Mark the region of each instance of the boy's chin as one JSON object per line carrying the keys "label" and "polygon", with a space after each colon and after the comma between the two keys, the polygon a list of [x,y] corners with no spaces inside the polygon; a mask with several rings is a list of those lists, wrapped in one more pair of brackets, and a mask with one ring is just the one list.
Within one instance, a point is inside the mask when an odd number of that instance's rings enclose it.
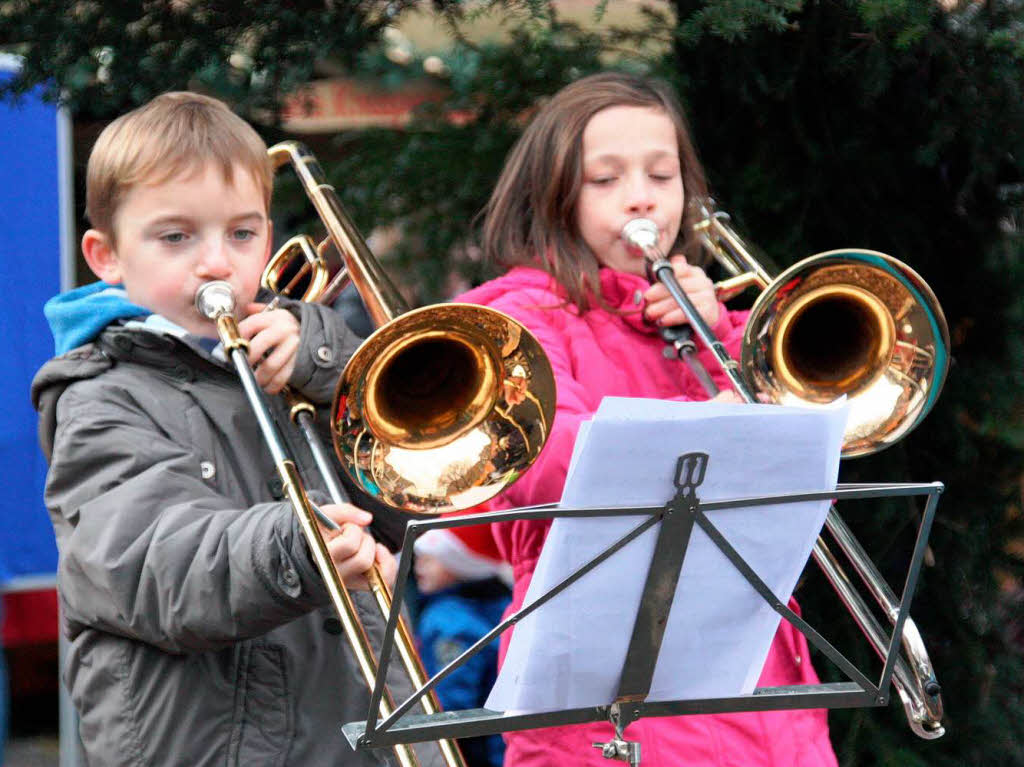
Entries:
{"label": "boy's chin", "polygon": [[192,334],[200,338],[220,340],[220,336],[215,323],[209,323],[193,331]]}
{"label": "boy's chin", "polygon": [[216,323],[198,316],[189,316],[180,318],[166,317],[172,322],[181,327],[191,335],[203,338],[219,339]]}

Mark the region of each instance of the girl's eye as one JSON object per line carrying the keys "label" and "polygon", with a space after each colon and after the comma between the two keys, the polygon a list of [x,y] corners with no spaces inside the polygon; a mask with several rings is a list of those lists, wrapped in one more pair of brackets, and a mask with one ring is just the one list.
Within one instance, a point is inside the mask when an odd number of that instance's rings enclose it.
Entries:
{"label": "girl's eye", "polygon": [[254,230],[248,229],[237,229],[232,234],[233,239],[244,242],[254,238],[258,235]]}
{"label": "girl's eye", "polygon": [[651,179],[657,181],[661,182],[665,182],[670,181],[675,178],[675,174],[671,173],[652,173],[650,175]]}
{"label": "girl's eye", "polygon": [[612,176],[601,176],[590,179],[590,183],[596,185],[608,185],[614,182],[616,177]]}
{"label": "girl's eye", "polygon": [[186,236],[184,232],[177,231],[175,232],[171,232],[160,235],[161,240],[169,244],[175,244],[183,242],[185,240]]}

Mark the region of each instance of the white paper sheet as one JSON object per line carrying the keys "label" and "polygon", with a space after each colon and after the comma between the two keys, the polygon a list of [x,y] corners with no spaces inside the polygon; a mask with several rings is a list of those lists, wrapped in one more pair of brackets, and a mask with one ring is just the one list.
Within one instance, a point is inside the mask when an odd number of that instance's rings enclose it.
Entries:
{"label": "white paper sheet", "polygon": [[[831,489],[835,486],[847,409],[845,403],[819,408],[786,408],[768,405],[736,405],[606,397],[592,421],[580,429],[561,503],[562,507],[661,506],[674,496],[676,458],[686,452],[706,452],[711,458],[697,497],[704,501]],[[517,625],[499,677],[486,704],[491,710],[535,712],[608,704],[614,700],[657,535],[657,525]],[[683,700],[746,694],[754,689],[780,618],[697,526],[692,533],[648,700]],[[708,512],[710,520],[783,603],[788,600],[824,522],[829,501],[746,508]],[[524,602],[528,604],[644,520],[633,517],[554,520]]]}

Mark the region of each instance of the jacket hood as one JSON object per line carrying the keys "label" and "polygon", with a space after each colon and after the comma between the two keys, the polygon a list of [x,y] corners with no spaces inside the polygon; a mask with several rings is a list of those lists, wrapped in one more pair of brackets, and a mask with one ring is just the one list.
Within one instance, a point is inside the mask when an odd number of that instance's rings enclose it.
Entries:
{"label": "jacket hood", "polygon": [[149,315],[151,311],[130,302],[123,288],[102,282],[96,282],[53,297],[44,305],[44,312],[54,337],[56,355],[61,355],[96,338],[103,329],[116,320]]}
{"label": "jacket hood", "polygon": [[489,305],[506,293],[522,289],[535,289],[557,294],[564,297],[564,291],[549,273],[539,269],[528,267],[515,267],[498,279],[486,282],[457,297],[456,301]]}
{"label": "jacket hood", "polygon": [[31,384],[31,398],[33,406],[39,414],[38,434],[41,447],[48,461],[52,451],[54,434],[56,427],[56,402],[67,386],[76,381],[94,378],[110,368],[113,363],[109,356],[92,344],[87,344],[49,361],[37,372]]}
{"label": "jacket hood", "polygon": [[[39,414],[39,437],[45,453],[49,456],[56,420],[56,404],[64,390],[73,383],[98,377],[120,362],[133,362],[169,372],[173,376],[186,380],[192,376],[191,366],[208,365],[222,367],[222,363],[204,344],[205,339],[187,335],[157,315],[151,315],[145,322],[112,323],[97,333],[94,339],[48,361],[35,373],[30,390],[33,405]],[[194,353],[185,365],[182,355],[174,350],[188,348]]]}

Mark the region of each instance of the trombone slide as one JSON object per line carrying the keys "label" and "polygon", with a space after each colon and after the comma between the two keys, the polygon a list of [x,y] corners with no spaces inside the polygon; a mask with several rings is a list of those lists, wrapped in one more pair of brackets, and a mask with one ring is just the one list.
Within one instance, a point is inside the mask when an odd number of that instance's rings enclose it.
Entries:
{"label": "trombone slide", "polygon": [[[285,390],[291,406],[291,415],[302,431],[333,503],[345,503],[349,500],[329,462],[326,451],[315,428],[313,406],[293,391]],[[414,688],[424,687],[428,677],[420,659],[415,650],[415,642],[404,618],[399,616],[396,629],[397,637],[396,643],[401,662]],[[387,618],[392,610],[392,598],[391,591],[375,563],[365,575],[380,612]],[[449,767],[464,767],[464,759],[457,745],[451,739],[442,739],[437,742],[445,763]],[[431,690],[419,700],[422,708],[427,715],[438,714],[442,710],[435,691]],[[327,527],[335,526],[333,521],[323,516],[313,507],[319,521]],[[376,678],[376,668],[372,668],[372,676]]]}
{"label": "trombone slide", "polygon": [[[247,358],[248,343],[239,333],[233,313],[235,301],[231,287],[226,282],[216,281],[202,285],[196,296],[196,306],[203,315],[215,320],[220,339],[231,359],[273,459],[284,493],[297,517],[319,573],[323,579],[368,687],[372,689],[375,683],[377,662],[366,632],[360,621],[352,598],[334,566],[316,521],[326,519],[309,500],[294,463],[288,456],[285,446],[271,415]],[[401,767],[418,767],[418,761],[411,745],[395,745],[395,752]],[[393,709],[392,701],[382,697],[379,708],[381,716],[389,716]],[[335,524],[327,519],[329,526]]]}
{"label": "trombone slide", "polygon": [[[690,326],[704,344],[714,355],[738,393],[748,402],[756,402],[755,398],[740,375],[737,363],[730,356],[721,342],[703,319],[677,281],[672,266],[658,245],[659,232],[656,224],[648,219],[637,218],[630,221],[623,227],[622,236],[629,251],[646,258],[650,272],[668,289],[670,294],[683,310],[689,321]],[[708,379],[699,375],[706,388]],[[709,390],[710,397],[716,393]]]}

